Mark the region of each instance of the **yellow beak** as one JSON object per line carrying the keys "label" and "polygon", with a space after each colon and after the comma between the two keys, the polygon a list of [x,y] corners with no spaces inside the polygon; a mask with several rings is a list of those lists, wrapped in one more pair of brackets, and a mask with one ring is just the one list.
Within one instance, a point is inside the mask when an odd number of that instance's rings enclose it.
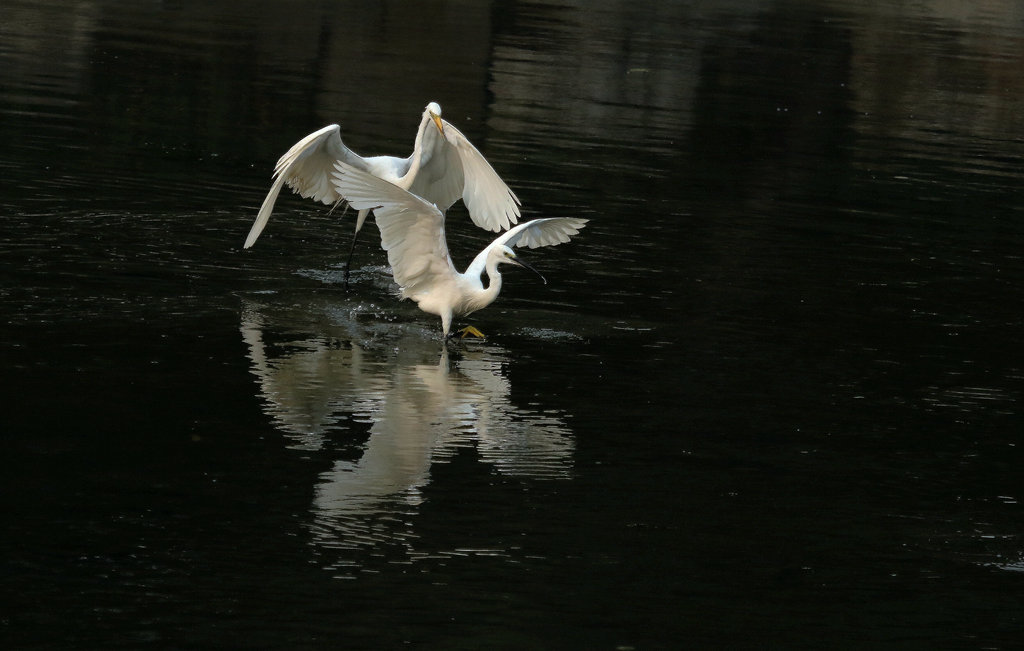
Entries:
{"label": "yellow beak", "polygon": [[430,116],[437,128],[443,137],[444,133],[442,122],[440,116],[432,112],[431,111]]}

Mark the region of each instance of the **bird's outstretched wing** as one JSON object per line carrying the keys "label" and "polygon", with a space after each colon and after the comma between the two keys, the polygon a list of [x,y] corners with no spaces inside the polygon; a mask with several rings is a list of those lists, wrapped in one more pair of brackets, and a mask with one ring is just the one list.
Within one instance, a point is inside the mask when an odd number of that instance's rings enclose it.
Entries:
{"label": "bird's outstretched wing", "polygon": [[474,223],[481,228],[496,232],[507,229],[518,221],[521,216],[518,197],[504,182],[477,148],[456,128],[446,121],[442,120],[444,135],[431,128],[425,134],[423,146],[428,149],[409,191],[434,203],[443,213],[458,199],[462,198]]}
{"label": "bird's outstretched wing", "polygon": [[334,173],[336,190],[357,210],[372,209],[381,235],[381,245],[387,252],[395,282],[401,287],[404,296],[414,296],[422,287],[435,287],[438,282],[453,279],[456,273],[449,256],[444,231],[444,216],[438,208],[425,200],[391,183],[343,162],[338,162]]}
{"label": "bird's outstretched wing", "polygon": [[535,219],[518,225],[496,238],[488,248],[500,245],[515,247],[535,248],[560,244],[567,242],[582,229],[589,220],[581,218],[557,217]]}
{"label": "bird's outstretched wing", "polygon": [[277,162],[274,172],[274,182],[262,205],[244,244],[244,248],[251,247],[264,229],[270,217],[282,186],[286,184],[304,198],[312,198],[325,204],[338,202],[340,197],[331,183],[334,162],[339,160],[365,169],[363,159],[348,148],[341,139],[339,125],[332,124],[306,136],[290,148]]}

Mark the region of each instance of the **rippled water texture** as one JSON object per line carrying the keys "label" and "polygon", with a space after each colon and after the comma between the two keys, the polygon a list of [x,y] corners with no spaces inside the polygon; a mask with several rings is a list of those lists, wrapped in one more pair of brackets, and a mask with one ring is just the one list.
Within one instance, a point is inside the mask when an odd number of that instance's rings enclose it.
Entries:
{"label": "rippled water texture", "polygon": [[[472,2],[14,2],[0,25],[0,332],[3,353],[2,463],[6,607],[0,623],[3,648],[830,648],[1014,648],[1024,636],[1021,419],[1024,282],[1024,9],[1016,2]],[[524,217],[577,216],[592,220],[571,244],[523,252],[548,280],[510,270],[498,302],[464,320],[487,333],[487,340],[442,344],[438,319],[396,299],[374,225],[360,236],[349,289],[341,280],[354,215],[285,194],[255,248],[241,249],[278,157],[304,134],[337,122],[347,144],[363,154],[408,155],[421,111],[434,99],[523,200]],[[454,261],[462,269],[491,236],[473,227],[460,203],[446,223]]]}

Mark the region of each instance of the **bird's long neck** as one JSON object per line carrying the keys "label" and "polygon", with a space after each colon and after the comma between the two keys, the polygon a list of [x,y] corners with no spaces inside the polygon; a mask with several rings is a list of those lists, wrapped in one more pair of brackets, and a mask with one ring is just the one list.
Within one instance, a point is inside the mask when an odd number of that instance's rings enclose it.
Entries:
{"label": "bird's long neck", "polygon": [[486,274],[488,278],[488,285],[484,292],[486,299],[484,306],[488,305],[496,300],[502,285],[502,276],[498,269],[498,261],[492,259],[485,267]]}
{"label": "bird's long neck", "polygon": [[[432,153],[433,141],[427,134],[433,127],[428,113],[421,121],[414,143],[414,150],[411,156],[407,159],[409,162],[407,171],[403,178],[411,183],[412,179],[414,179],[419,169],[429,158]],[[424,156],[426,153],[426,161]]]}
{"label": "bird's long neck", "polygon": [[474,291],[472,295],[467,301],[467,313],[481,309],[493,303],[499,295],[502,284],[502,276],[498,269],[498,260],[494,258],[474,259],[464,275],[479,283],[481,274],[487,274],[487,286],[483,287],[481,282],[479,288]]}

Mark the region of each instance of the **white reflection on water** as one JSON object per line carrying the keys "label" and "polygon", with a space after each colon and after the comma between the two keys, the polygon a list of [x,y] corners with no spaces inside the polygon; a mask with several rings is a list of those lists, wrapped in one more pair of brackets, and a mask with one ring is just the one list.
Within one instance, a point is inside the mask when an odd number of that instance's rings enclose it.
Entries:
{"label": "white reflection on water", "polygon": [[568,478],[572,471],[574,440],[560,413],[519,407],[510,400],[511,385],[504,369],[510,357],[503,347],[473,342],[449,352],[432,333],[395,323],[376,323],[363,327],[353,315],[365,308],[328,302],[283,308],[244,301],[240,325],[267,414],[296,450],[325,451],[368,423],[369,435],[357,460],[337,459],[315,487],[312,507],[314,543],[324,547],[353,549],[396,544],[413,556],[414,516],[430,477],[431,464],[447,461],[461,449],[475,448],[479,460],[505,475],[536,479]]}

